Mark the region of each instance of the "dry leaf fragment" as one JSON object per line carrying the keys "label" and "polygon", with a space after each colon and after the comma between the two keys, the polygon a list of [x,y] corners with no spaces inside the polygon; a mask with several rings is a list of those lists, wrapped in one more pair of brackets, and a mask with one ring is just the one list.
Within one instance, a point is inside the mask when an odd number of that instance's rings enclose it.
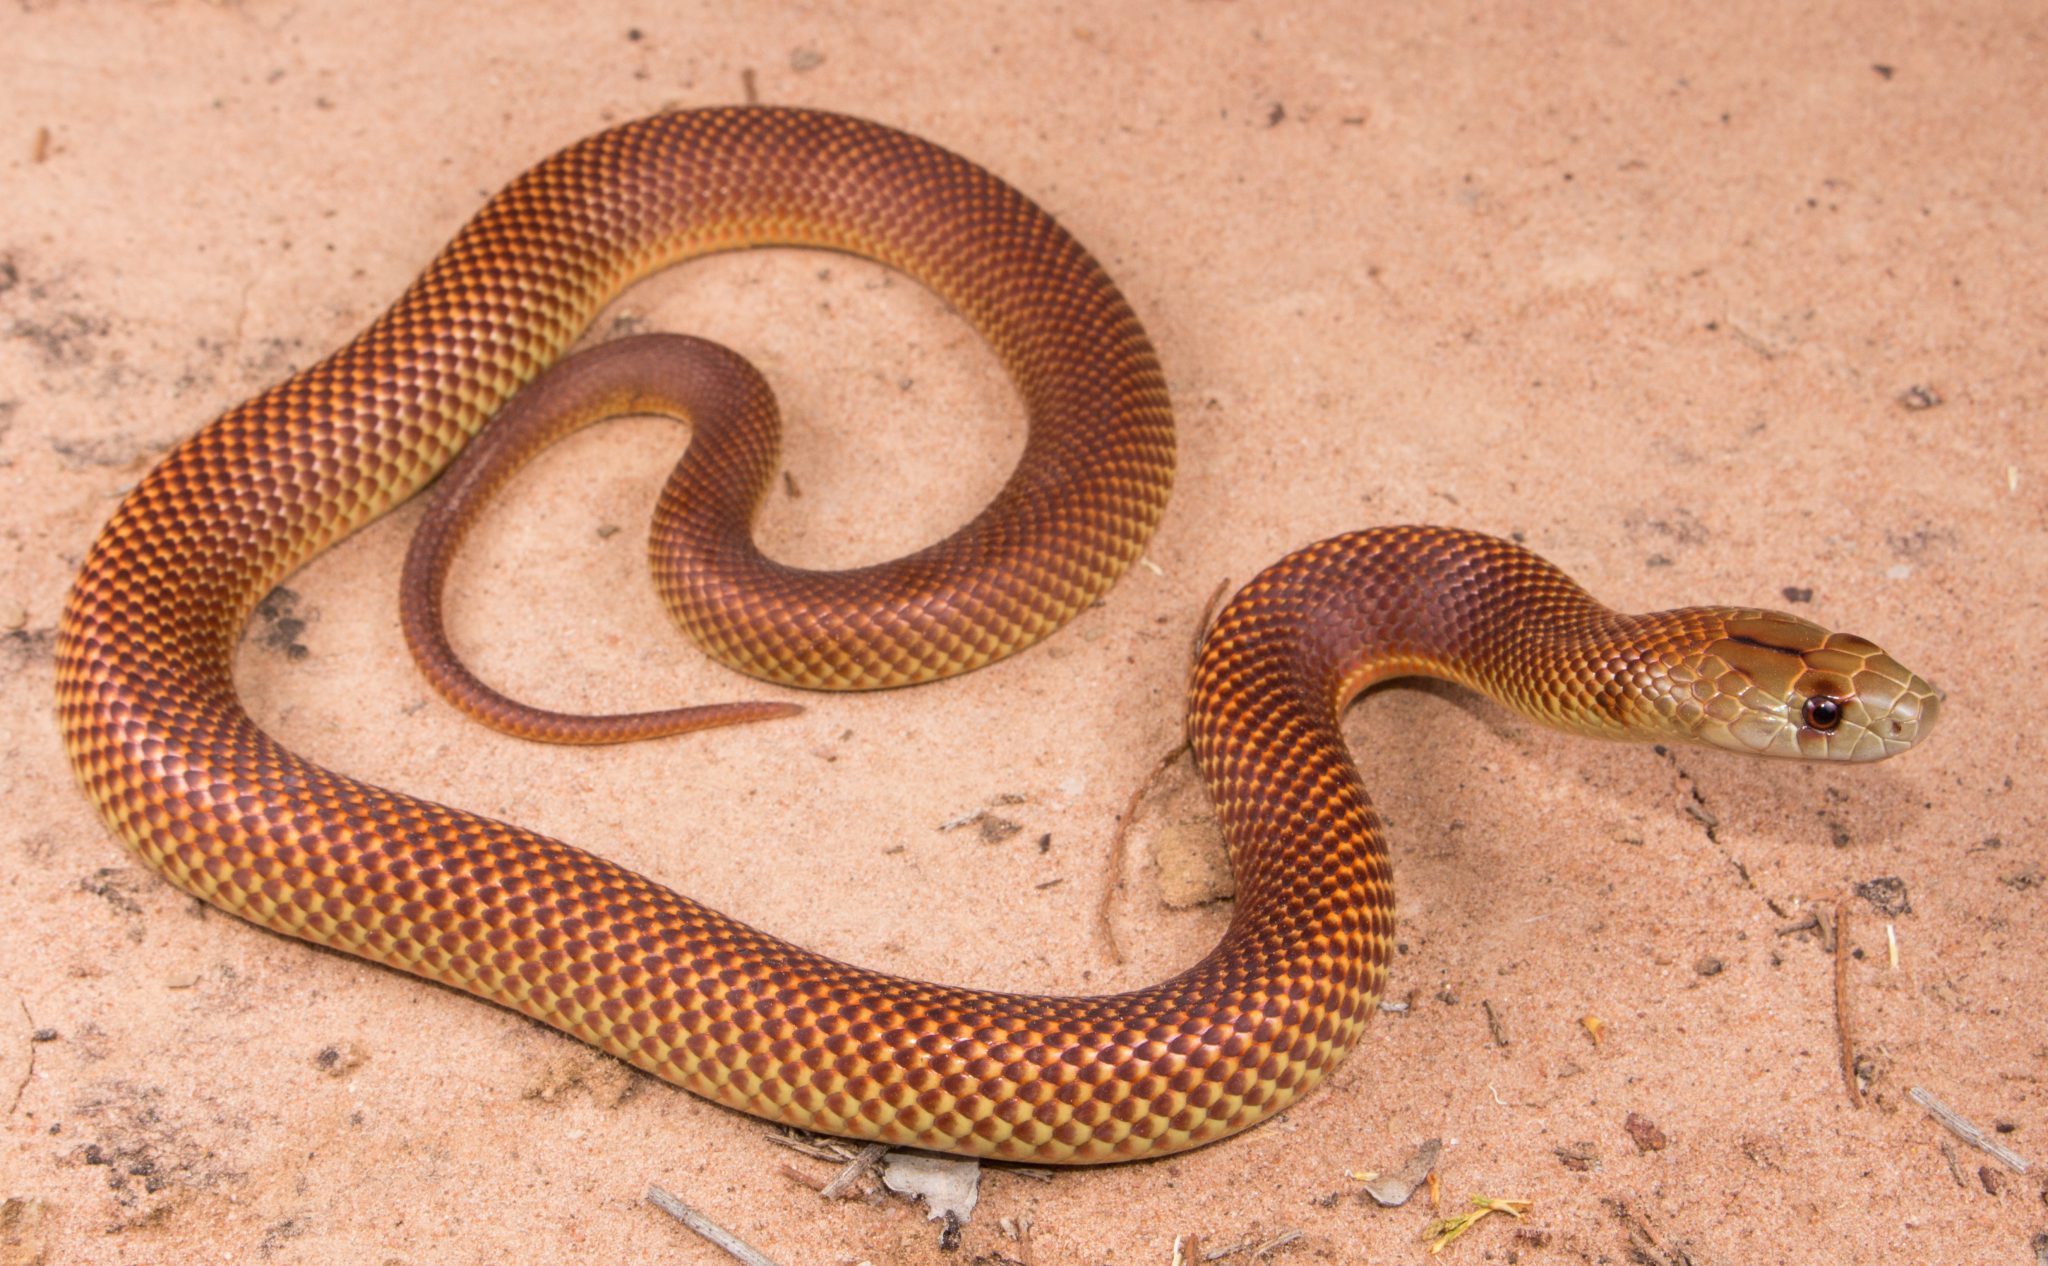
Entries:
{"label": "dry leaf fragment", "polygon": [[1428,1243],[1429,1252],[1434,1256],[1492,1212],[1502,1212],[1519,1220],[1534,1202],[1527,1199],[1502,1199],[1474,1195],[1470,1200],[1474,1207],[1474,1211],[1447,1218],[1433,1219],[1424,1228],[1423,1237]]}
{"label": "dry leaf fragment", "polygon": [[1405,1204],[1419,1185],[1434,1172],[1442,1146],[1440,1138],[1431,1138],[1421,1143],[1409,1160],[1398,1170],[1390,1174],[1368,1175],[1361,1178],[1366,1192],[1380,1207],[1398,1207]]}
{"label": "dry leaf fragment", "polygon": [[969,1220],[978,1202],[979,1163],[972,1159],[892,1152],[885,1158],[882,1168],[883,1182],[892,1192],[923,1200],[928,1212],[928,1219],[963,1224]]}

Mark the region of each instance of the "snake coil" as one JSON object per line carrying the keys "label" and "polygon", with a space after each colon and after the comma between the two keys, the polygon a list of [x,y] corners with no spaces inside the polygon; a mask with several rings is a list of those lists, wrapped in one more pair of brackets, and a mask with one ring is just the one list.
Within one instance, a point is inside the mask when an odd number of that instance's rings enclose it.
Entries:
{"label": "snake coil", "polygon": [[[839,963],[765,935],[592,854],[519,827],[366,784],[299,758],[260,731],[236,698],[232,652],[254,604],[286,574],[428,483],[517,389],[559,358],[610,297],[648,271],[711,250],[784,243],[858,252],[906,271],[953,303],[995,348],[1022,392],[1031,426],[1022,461],[989,510],[952,539],[903,560],[832,581],[758,559],[744,533],[753,495],[775,469],[773,441],[705,451],[701,496],[715,507],[711,567],[663,580],[699,596],[693,631],[727,662],[809,686],[872,686],[927,679],[981,665],[1041,638],[1107,590],[1147,543],[1172,482],[1173,440],[1166,388],[1145,332],[1102,269],[1041,210],[975,165],[897,131],[840,117],[776,108],[666,113],[589,137],[526,172],[487,204],[383,316],[335,354],[227,413],[170,452],[129,494],[90,548],[63,613],[56,654],[59,720],[76,777],[121,839],[180,889],[265,927],[440,981],[511,1007],[714,1101],[807,1129],[987,1156],[1072,1164],[1172,1152],[1246,1128],[1312,1088],[1356,1042],[1385,980],[1394,914],[1386,845],[1336,724],[1349,697],[1384,676],[1431,671],[1481,688],[1534,716],[1597,734],[1700,738],[1743,749],[1865,759],[1903,749],[1933,722],[1937,694],[1868,643],[1760,611],[1698,611],[1619,617],[1518,546],[1451,529],[1382,528],[1312,545],[1260,573],[1216,619],[1191,686],[1190,735],[1229,842],[1239,893],[1226,937],[1173,979],[1113,997],[1016,996],[907,980]],[[1824,730],[1802,708],[1815,697],[1836,709]]]}

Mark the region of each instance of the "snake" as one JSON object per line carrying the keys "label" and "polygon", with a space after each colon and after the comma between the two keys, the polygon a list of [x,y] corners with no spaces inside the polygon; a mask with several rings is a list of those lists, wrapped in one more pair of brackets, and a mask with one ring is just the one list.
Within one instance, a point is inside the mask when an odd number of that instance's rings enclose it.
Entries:
{"label": "snake", "polygon": [[664,113],[597,132],[537,164],[488,201],[383,315],[336,352],[220,416],[171,449],[125,496],[87,551],[63,609],[55,653],[57,718],[75,778],[116,836],[176,888],[259,926],[440,982],[519,1012],[716,1103],[809,1131],[992,1158],[1067,1165],[1164,1155],[1240,1132],[1309,1093],[1357,1043],[1387,981],[1395,917],[1388,844],[1339,724],[1352,697],[1391,676],[1438,675],[1568,731],[1826,760],[1869,761],[1911,748],[1935,722],[1941,694],[1868,641],[1765,609],[1697,608],[1640,616],[1615,613],[1521,545],[1453,527],[1378,527],[1313,543],[1259,572],[1212,619],[1189,682],[1186,731],[1226,840],[1237,891],[1221,940],[1195,964],[1157,984],[1101,996],[1012,994],[909,979],[835,961],[743,924],[588,851],[506,822],[365,783],[294,754],[252,721],[233,683],[236,644],[260,599],[309,559],[429,484],[520,388],[560,362],[605,304],[637,277],[705,252],[778,244],[854,252],[909,274],[946,300],[993,346],[1025,404],[1024,453],[988,509],[943,542],[898,561],[828,577],[761,559],[748,538],[751,509],[779,459],[758,427],[697,455],[695,548],[658,583],[688,599],[684,622],[725,663],[798,686],[865,689],[932,680],[986,665],[1041,639],[1099,599],[1148,544],[1172,484],[1175,442],[1167,382],[1140,322],[1101,266],[1041,208],[967,159],[880,124],[784,107],[728,107]]}

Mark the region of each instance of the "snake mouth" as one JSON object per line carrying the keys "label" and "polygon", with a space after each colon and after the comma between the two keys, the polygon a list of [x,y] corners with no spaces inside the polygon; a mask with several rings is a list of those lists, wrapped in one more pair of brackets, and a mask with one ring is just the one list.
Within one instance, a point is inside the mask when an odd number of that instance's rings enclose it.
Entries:
{"label": "snake mouth", "polygon": [[[1868,763],[1889,758],[1915,746],[1932,727],[1939,712],[1941,695],[1929,686],[1926,693],[1905,692],[1873,698],[1859,694],[1843,700],[1842,721],[1827,733],[1801,721],[1792,707],[1775,707],[1768,711],[1748,713],[1718,729],[1730,740],[1715,744],[1745,754],[1800,759]],[[1715,730],[1701,735],[1712,742]]]}
{"label": "snake mouth", "polygon": [[[1866,717],[1853,759],[1882,759],[1910,748],[1930,731],[1938,718],[1944,696],[1939,689],[1908,673],[1909,680],[1895,690],[1880,711],[1876,705],[1880,700],[1864,699]],[[1867,746],[1872,754],[1862,755]]]}

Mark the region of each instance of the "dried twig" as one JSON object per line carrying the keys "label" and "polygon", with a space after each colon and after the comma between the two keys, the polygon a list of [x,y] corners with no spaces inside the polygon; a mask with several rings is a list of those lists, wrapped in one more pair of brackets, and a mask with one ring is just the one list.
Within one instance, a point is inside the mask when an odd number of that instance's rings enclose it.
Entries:
{"label": "dried twig", "polygon": [[1113,964],[1121,966],[1127,960],[1115,933],[1110,911],[1116,895],[1125,885],[1125,857],[1127,838],[1141,802],[1175,761],[1191,745],[1184,736],[1157,761],[1151,770],[1132,792],[1112,834],[1105,867],[1107,872],[1096,914],[1098,931],[1109,949]]}
{"label": "dried twig", "polygon": [[856,1150],[844,1141],[827,1137],[814,1137],[792,1133],[772,1132],[763,1136],[767,1141],[811,1158],[844,1165],[858,1154]]}
{"label": "dried twig", "polygon": [[2027,1174],[2029,1167],[2028,1162],[1986,1135],[1977,1127],[1919,1086],[1913,1086],[1907,1091],[1910,1097],[1959,1138],[1995,1158],[2017,1174]]}
{"label": "dried twig", "polygon": [[[1127,960],[1115,931],[1111,911],[1116,897],[1124,888],[1126,880],[1126,844],[1140,805],[1177,758],[1191,746],[1184,734],[1177,743],[1159,759],[1131,794],[1113,832],[1105,865],[1106,873],[1096,914],[1098,932],[1109,951],[1112,963],[1120,966]],[[1206,602],[1190,648],[1190,664],[1199,658],[1201,648],[1230,583],[1227,577],[1220,581]]]}
{"label": "dried twig", "polygon": [[1775,935],[1782,936],[1794,935],[1810,931],[1815,931],[1825,935],[1821,920],[1813,910],[1809,909],[1796,921],[1779,927]]}
{"label": "dried twig", "polygon": [[1503,1048],[1507,1047],[1510,1043],[1504,1022],[1489,999],[1481,1002],[1487,1022],[1491,1039],[1495,1046]]}
{"label": "dried twig", "polygon": [[1841,1072],[1852,1107],[1859,1109],[1864,1106],[1864,1097],[1856,1077],[1848,982],[1848,907],[1845,899],[1838,899],[1835,907],[1834,930],[1834,996],[1838,1035]]}
{"label": "dried twig", "polygon": [[[1228,1246],[1201,1254],[1199,1261],[1214,1262],[1248,1251],[1250,1261],[1258,1261],[1268,1254],[1303,1237],[1304,1231],[1296,1229],[1283,1232],[1276,1236],[1262,1241],[1254,1237],[1248,1237]],[[1187,1254],[1188,1260],[1193,1261],[1196,1257],[1196,1248],[1191,1246]]]}
{"label": "dried twig", "polygon": [[1947,1165],[1953,1181],[1958,1188],[1967,1188],[1968,1184],[1962,1170],[1956,1150],[1951,1142],[1944,1140],[1939,1143],[1939,1149]]}
{"label": "dried twig", "polygon": [[656,1185],[650,1185],[645,1196],[648,1201],[745,1266],[777,1266],[774,1261],[751,1247],[672,1194]]}
{"label": "dried twig", "polygon": [[13,1094],[8,1115],[12,1116],[18,1109],[26,1089],[34,1075],[37,1047],[44,1038],[26,1004],[25,999],[18,997],[17,1002],[28,1024],[29,1034],[28,1058],[26,1066]]}
{"label": "dried twig", "polygon": [[827,1184],[827,1181],[805,1172],[784,1161],[779,1167],[779,1172],[785,1177],[818,1192],[822,1193]]}
{"label": "dried twig", "polygon": [[1190,651],[1190,662],[1199,660],[1200,654],[1215,617],[1227,592],[1230,581],[1227,576],[1220,580],[1205,603],[1201,617],[1197,625]]}
{"label": "dried twig", "polygon": [[1267,1255],[1280,1248],[1301,1239],[1306,1232],[1297,1229],[1284,1232],[1254,1248],[1250,1255],[1249,1261],[1256,1263],[1264,1259]]}
{"label": "dried twig", "polygon": [[989,1171],[1041,1183],[1053,1181],[1055,1170],[1046,1167],[1002,1163],[991,1166]]}
{"label": "dried twig", "polygon": [[819,1190],[822,1198],[829,1200],[838,1199],[856,1182],[876,1166],[889,1149],[889,1145],[879,1142],[866,1144],[854,1158],[848,1162],[832,1180]]}

